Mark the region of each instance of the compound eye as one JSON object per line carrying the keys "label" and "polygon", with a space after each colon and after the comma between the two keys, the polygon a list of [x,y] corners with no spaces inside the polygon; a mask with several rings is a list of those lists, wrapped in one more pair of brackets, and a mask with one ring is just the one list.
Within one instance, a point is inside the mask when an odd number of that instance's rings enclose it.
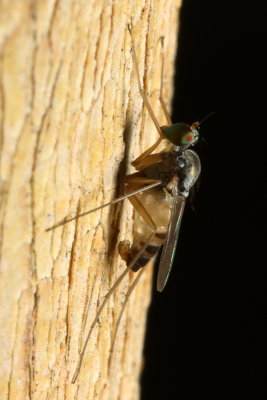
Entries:
{"label": "compound eye", "polygon": [[199,134],[198,130],[196,129],[192,129],[184,135],[183,136],[181,141],[183,145],[189,145],[193,143],[198,140]]}
{"label": "compound eye", "polygon": [[192,143],[193,142],[195,137],[194,136],[193,132],[191,132],[187,133],[187,134],[183,136],[181,141],[183,145],[187,145]]}
{"label": "compound eye", "polygon": [[167,139],[172,143],[177,146],[187,146],[192,144],[198,140],[199,134],[197,130],[193,125],[191,126],[185,123],[179,123],[164,127],[164,128],[163,132]]}

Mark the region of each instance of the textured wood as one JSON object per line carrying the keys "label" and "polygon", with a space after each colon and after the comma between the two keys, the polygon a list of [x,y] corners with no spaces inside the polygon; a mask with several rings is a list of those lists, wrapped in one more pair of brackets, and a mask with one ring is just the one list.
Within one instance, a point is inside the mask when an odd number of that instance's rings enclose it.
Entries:
{"label": "textured wood", "polygon": [[160,36],[165,35],[166,65],[164,80],[164,95],[167,103],[171,98],[179,0],[112,1],[108,0],[65,0],[31,1],[11,0],[0,4],[0,85],[1,207],[0,334],[0,398],[21,400],[74,399],[139,399],[138,379],[142,363],[142,352],[146,313],[150,297],[152,267],[148,267],[130,300],[120,326],[110,372],[107,368],[112,335],[125,292],[135,276],[129,275],[108,303],[91,338],[77,383],[70,384],[78,359],[78,352],[103,297],[125,267],[125,263],[118,258],[117,240],[131,239],[133,210],[127,201],[112,208],[107,208],[48,232],[44,230],[67,216],[90,209],[108,201],[118,195],[121,179],[129,169],[130,162],[154,141],[157,134],[138,92],[136,76],[133,70],[130,36],[125,26],[132,20],[134,40],[137,46],[138,61],[145,88],[161,124],[166,124],[158,101],[160,78]]}

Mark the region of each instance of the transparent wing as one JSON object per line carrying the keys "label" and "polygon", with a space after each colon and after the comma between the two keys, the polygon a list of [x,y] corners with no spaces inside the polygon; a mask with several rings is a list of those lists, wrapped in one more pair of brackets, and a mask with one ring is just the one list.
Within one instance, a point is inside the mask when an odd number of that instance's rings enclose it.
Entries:
{"label": "transparent wing", "polygon": [[169,226],[168,229],[167,236],[162,252],[157,278],[157,290],[161,292],[164,288],[167,282],[173,262],[179,233],[180,227],[185,205],[185,198],[176,194],[174,196]]}

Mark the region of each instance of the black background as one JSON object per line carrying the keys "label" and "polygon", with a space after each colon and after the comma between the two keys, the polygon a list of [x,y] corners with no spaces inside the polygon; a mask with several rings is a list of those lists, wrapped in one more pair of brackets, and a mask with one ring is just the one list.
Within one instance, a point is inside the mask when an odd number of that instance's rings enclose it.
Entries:
{"label": "black background", "polygon": [[266,11],[257,2],[185,0],[182,8],[175,85],[175,95],[173,107],[173,121],[193,123],[214,110],[216,114],[201,125],[201,135],[207,143],[198,145],[197,150],[202,160],[202,171],[198,193],[194,202],[195,211],[187,203],[172,273],[164,292],[157,294],[154,283],[153,300],[150,310],[144,353],[145,365],[142,377],[142,400],[207,398],[218,399],[222,394],[227,398],[241,399],[245,396],[255,399],[267,399],[266,378],[266,278],[264,271],[266,267],[266,181],[264,167],[266,135],[266,88],[265,84],[266,66]]}

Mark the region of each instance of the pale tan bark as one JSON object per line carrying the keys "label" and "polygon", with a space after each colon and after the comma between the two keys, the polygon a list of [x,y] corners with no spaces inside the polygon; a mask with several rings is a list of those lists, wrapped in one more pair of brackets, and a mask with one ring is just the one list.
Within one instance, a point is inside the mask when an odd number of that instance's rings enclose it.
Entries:
{"label": "pale tan bark", "polygon": [[166,123],[158,102],[160,78],[160,36],[165,35],[166,65],[164,80],[164,96],[168,103],[171,97],[179,0],[154,0],[132,1],[90,0],[2,1],[0,8],[0,90],[1,202],[0,341],[0,399],[32,400],[53,399],[139,399],[138,379],[142,363],[142,351],[147,307],[149,303],[152,268],[148,267],[130,300],[120,326],[110,373],[107,370],[112,335],[125,292],[134,276],[128,276],[108,303],[90,340],[77,384],[70,384],[78,359],[78,352],[103,297],[125,267],[125,263],[118,258],[117,241],[131,238],[133,210],[127,201],[112,208],[107,208],[48,232],[44,230],[67,216],[90,209],[117,196],[120,182],[133,159],[154,142],[157,135],[138,92],[136,76],[133,70],[130,36],[125,26],[132,20],[134,40],[137,46],[138,61],[145,88],[161,125]]}

